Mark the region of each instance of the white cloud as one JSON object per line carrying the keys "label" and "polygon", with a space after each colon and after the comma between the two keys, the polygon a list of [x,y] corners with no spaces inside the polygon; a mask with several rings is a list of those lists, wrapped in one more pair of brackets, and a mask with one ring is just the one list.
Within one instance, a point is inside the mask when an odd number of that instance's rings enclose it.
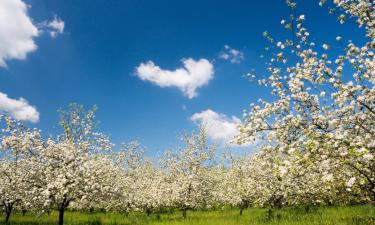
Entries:
{"label": "white cloud", "polygon": [[39,24],[39,27],[42,32],[45,31],[47,31],[50,35],[52,38],[56,38],[59,34],[63,34],[64,33],[65,23],[63,20],[56,15],[55,15],[53,20],[49,21],[45,21]]}
{"label": "white cloud", "polygon": [[53,21],[45,21],[34,26],[32,19],[28,14],[28,6],[21,0],[0,0],[0,67],[7,67],[6,61],[13,59],[22,60],[26,58],[27,54],[36,50],[37,46],[33,40],[46,30],[53,39],[59,34],[63,34],[65,23],[60,18],[55,15]]}
{"label": "white cloud", "polygon": [[238,64],[244,60],[244,56],[243,52],[240,51],[230,47],[229,45],[225,45],[224,47],[224,51],[223,51],[219,54],[219,58],[230,61],[232,63]]}
{"label": "white cloud", "polygon": [[141,63],[136,69],[136,75],[141,79],[155,84],[161,87],[175,87],[182,91],[184,95],[191,99],[198,95],[197,90],[198,88],[208,84],[209,81],[213,78],[214,70],[214,66],[206,59],[201,59],[197,61],[191,58],[186,59],[181,60],[184,66],[173,71],[169,70],[165,70],[156,65],[151,60],[145,63]]}
{"label": "white cloud", "polygon": [[213,141],[221,144],[230,145],[235,145],[232,142],[235,136],[237,136],[239,132],[237,127],[241,120],[235,116],[229,117],[224,114],[218,113],[210,109],[205,110],[199,113],[196,113],[191,116],[191,120],[196,123],[200,125],[205,125],[207,130],[207,134],[209,138]]}
{"label": "white cloud", "polygon": [[37,47],[34,42],[33,38],[38,36],[38,31],[37,27],[33,25],[31,18],[27,14],[27,6],[23,1],[19,0],[0,0],[0,66],[6,67],[6,60],[13,59],[25,59],[27,54],[37,49]]}
{"label": "white cloud", "polygon": [[18,120],[28,121],[33,122],[38,122],[39,120],[39,113],[35,107],[30,105],[29,104],[24,98],[14,99],[8,97],[7,94],[0,92],[0,113],[5,113]]}

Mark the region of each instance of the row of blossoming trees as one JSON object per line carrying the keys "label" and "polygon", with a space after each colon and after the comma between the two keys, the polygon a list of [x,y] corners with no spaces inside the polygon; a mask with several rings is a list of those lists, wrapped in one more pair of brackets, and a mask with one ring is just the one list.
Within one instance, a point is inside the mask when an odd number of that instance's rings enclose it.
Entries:
{"label": "row of blossoming trees", "polygon": [[[129,143],[116,148],[108,138],[97,130],[94,110],[85,111],[82,106],[72,104],[68,111],[60,111],[62,132],[56,136],[45,136],[39,130],[28,128],[23,124],[6,116],[1,116],[0,177],[0,204],[8,220],[13,211],[47,213],[53,210],[59,211],[59,224],[63,224],[64,212],[68,209],[87,211],[100,210],[128,212],[133,211],[143,211],[148,214],[171,209],[181,209],[185,218],[188,209],[206,209],[231,205],[242,209],[252,206],[269,207],[326,205],[364,203],[373,203],[375,199],[375,61],[374,56],[375,20],[374,3],[370,0],[336,0],[332,2],[320,1],[333,13],[337,13],[340,23],[353,20],[361,27],[364,37],[360,40],[345,43],[341,37],[336,38],[342,49],[333,51],[327,44],[320,44],[310,41],[310,34],[304,26],[305,17],[293,15],[280,23],[293,34],[291,39],[277,40],[265,32],[265,36],[272,46],[267,66],[271,75],[259,80],[260,85],[271,91],[273,96],[270,102],[261,100],[245,113],[236,142],[246,144],[256,141],[259,149],[252,155],[227,157],[223,160],[218,160],[214,145],[208,145],[204,125],[198,133],[183,136],[184,146],[174,151],[166,151],[158,162],[147,159],[138,143]],[[288,2],[289,7],[295,12],[296,3]]]}
{"label": "row of blossoming trees", "polygon": [[[113,150],[108,138],[93,129],[94,111],[85,112],[81,106],[73,105],[69,112],[62,112],[63,118],[61,122],[63,133],[55,138],[51,137],[44,139],[38,130],[25,128],[21,123],[8,117],[2,118],[5,123],[1,139],[0,202],[7,221],[13,211],[23,212],[48,213],[54,210],[59,211],[59,224],[63,224],[65,209],[72,209],[90,212],[95,210],[116,211],[127,213],[131,211],[142,211],[148,214],[173,209],[182,210],[184,218],[188,209],[207,209],[228,206],[238,207],[242,210],[251,206],[272,208],[286,206],[302,206],[365,203],[373,201],[372,173],[367,177],[341,160],[308,151],[291,150],[287,153],[266,147],[255,154],[240,157],[236,156],[227,157],[225,163],[218,163],[214,153],[215,147],[206,143],[205,128],[201,127],[200,132],[182,136],[186,146],[176,151],[166,151],[158,164],[148,160],[138,143],[123,144],[120,149]],[[355,163],[360,162],[364,171],[374,165],[373,155],[367,156],[369,150],[361,150],[361,154],[357,154]]]}

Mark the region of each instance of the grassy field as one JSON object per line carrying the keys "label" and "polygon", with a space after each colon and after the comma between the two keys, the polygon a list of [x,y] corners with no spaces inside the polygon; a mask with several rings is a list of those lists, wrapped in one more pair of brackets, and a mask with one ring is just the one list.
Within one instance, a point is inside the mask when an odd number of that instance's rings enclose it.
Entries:
{"label": "grassy field", "polygon": [[[302,209],[284,209],[274,211],[274,219],[267,219],[267,209],[262,209],[252,208],[245,211],[241,217],[238,210],[232,209],[231,210],[203,211],[188,212],[188,219],[183,219],[180,212],[165,214],[155,214],[148,216],[142,213],[134,213],[127,216],[119,213],[92,213],[66,212],[65,219],[65,224],[70,225],[164,225],[256,225],[363,225],[375,225],[375,206],[365,206],[341,207],[318,208],[314,209],[307,213]],[[12,215],[10,224],[17,225],[38,225],[57,224],[57,212],[50,215],[44,215],[36,217],[35,215],[27,214],[25,216],[18,214]]]}

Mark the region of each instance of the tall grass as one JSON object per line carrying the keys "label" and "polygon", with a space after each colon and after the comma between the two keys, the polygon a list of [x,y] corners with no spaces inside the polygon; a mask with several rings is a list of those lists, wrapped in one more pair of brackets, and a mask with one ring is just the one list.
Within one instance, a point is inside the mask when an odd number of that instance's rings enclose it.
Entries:
{"label": "tall grass", "polygon": [[[210,211],[190,211],[187,218],[183,219],[180,212],[147,215],[142,213],[132,213],[128,215],[117,213],[109,213],[97,212],[93,213],[71,212],[67,212],[65,216],[65,224],[70,225],[246,225],[340,225],[375,225],[375,207],[370,205],[363,206],[341,207],[322,207],[313,209],[307,212],[303,209],[288,208],[274,211],[272,218],[269,218],[266,209],[251,208],[244,211],[242,216],[239,215],[239,210],[235,209],[218,210]],[[11,216],[10,224],[15,225],[42,225],[57,224],[57,213],[54,212],[49,215],[38,216],[31,214],[27,214],[24,216],[20,214],[15,214]]]}

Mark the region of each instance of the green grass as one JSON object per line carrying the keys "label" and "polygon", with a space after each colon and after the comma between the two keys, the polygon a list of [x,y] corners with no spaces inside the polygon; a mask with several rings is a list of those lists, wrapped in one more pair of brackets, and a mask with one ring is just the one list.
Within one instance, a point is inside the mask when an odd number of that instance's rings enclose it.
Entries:
{"label": "green grass", "polygon": [[[323,207],[314,209],[307,213],[302,209],[295,209],[291,208],[278,210],[275,210],[273,219],[267,219],[267,209],[250,208],[245,211],[241,217],[239,214],[239,210],[235,209],[208,211],[188,211],[188,219],[183,219],[180,212],[147,215],[140,213],[133,213],[127,216],[119,213],[106,213],[98,212],[92,213],[66,212],[65,217],[65,224],[70,225],[165,225],[258,225],[375,225],[375,206],[365,205],[363,206],[341,207]],[[29,214],[24,215],[18,214],[12,215],[10,224],[17,225],[38,225],[57,224],[57,213],[55,211],[50,215],[37,216]]]}

